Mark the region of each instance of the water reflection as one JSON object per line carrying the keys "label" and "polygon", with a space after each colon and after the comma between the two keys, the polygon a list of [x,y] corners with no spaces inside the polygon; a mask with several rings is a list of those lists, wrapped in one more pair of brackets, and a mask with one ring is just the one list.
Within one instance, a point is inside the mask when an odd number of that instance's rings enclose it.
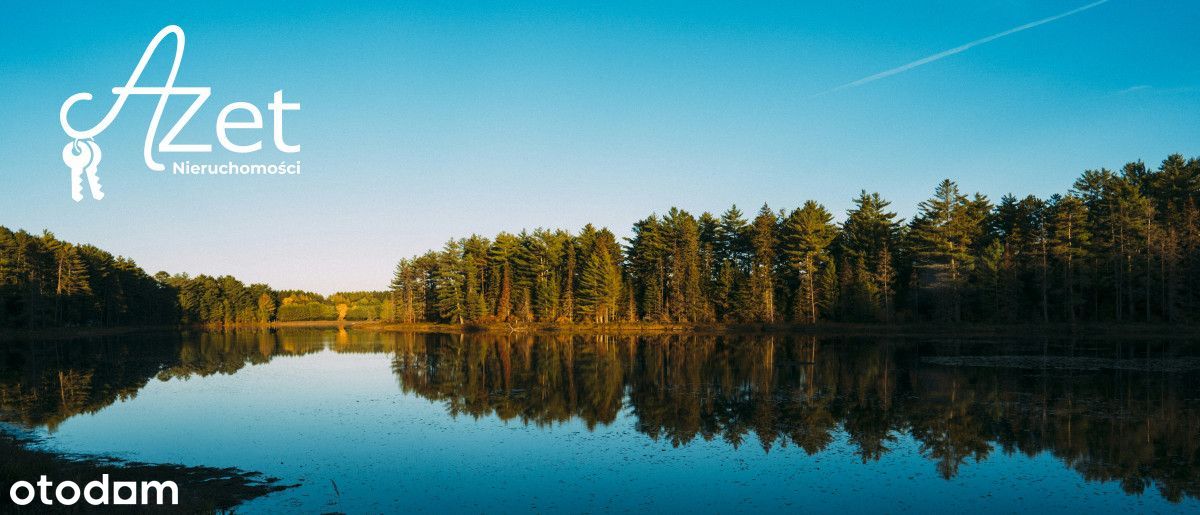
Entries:
{"label": "water reflection", "polygon": [[924,456],[943,478],[952,479],[965,463],[987,460],[993,453],[1051,454],[1089,481],[1116,481],[1130,494],[1154,489],[1170,501],[1200,497],[1200,409],[1197,360],[1190,344],[1163,342],[1037,342],[819,338],[808,336],[629,336],[385,334],[358,331],[287,330],[147,334],[56,343],[20,342],[7,344],[0,359],[0,419],[25,426],[54,428],[73,415],[98,411],[115,402],[133,398],[149,380],[227,374],[285,355],[301,355],[329,349],[344,353],[389,353],[400,390],[442,403],[450,416],[497,417],[539,427],[578,419],[590,427],[612,423],[627,409],[641,434],[682,447],[699,438],[760,447],[766,452],[820,453],[844,430],[861,462],[880,460],[900,434],[912,435]]}

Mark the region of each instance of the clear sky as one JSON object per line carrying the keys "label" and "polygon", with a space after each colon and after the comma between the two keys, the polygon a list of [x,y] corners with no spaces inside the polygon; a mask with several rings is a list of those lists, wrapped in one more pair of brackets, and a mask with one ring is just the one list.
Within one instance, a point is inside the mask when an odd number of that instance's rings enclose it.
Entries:
{"label": "clear sky", "polygon": [[[49,229],[65,240],[94,243],[154,271],[231,274],[247,281],[323,292],[385,288],[396,259],[442,245],[448,237],[543,226],[576,229],[589,221],[626,235],[633,220],[670,208],[719,212],[735,202],[749,214],[764,203],[789,209],[814,198],[841,216],[859,189],[878,190],[907,218],[944,176],[996,199],[1005,193],[1046,195],[1066,190],[1081,171],[1141,159],[1155,165],[1171,152],[1200,156],[1200,4],[1190,0],[1115,0],[909,68],[903,65],[1088,5],[1090,0],[913,1],[909,2],[672,2],[420,3],[347,7],[302,2],[80,3],[5,6],[0,29],[0,225],[34,231]],[[265,150],[255,154],[156,154],[169,170],[152,173],[142,161],[142,145],[156,98],[131,98],[110,128],[95,139],[105,152],[99,169],[107,198],[73,203],[61,150],[69,140],[58,124],[58,107],[72,93],[91,91],[97,100],[71,111],[75,126],[88,127],[113,105],[112,87],[124,84],[150,39],[165,25],[180,24],[188,39],[176,85],[212,87],[212,96],[178,140],[215,145],[216,114],[230,101],[252,102],[263,110]],[[301,176],[171,176],[170,161],[226,162],[302,160]],[[303,108],[286,115],[286,139],[303,150],[290,156],[273,151],[267,105],[276,89]],[[162,85],[175,46],[167,39],[139,84]],[[191,101],[172,97],[158,138]],[[885,77],[842,88],[879,73]]]}

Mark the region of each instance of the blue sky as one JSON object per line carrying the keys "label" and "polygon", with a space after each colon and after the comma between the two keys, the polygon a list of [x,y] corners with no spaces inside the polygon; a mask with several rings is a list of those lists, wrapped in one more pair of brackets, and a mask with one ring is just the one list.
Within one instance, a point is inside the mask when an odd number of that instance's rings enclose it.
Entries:
{"label": "blue sky", "polygon": [[[763,203],[790,208],[814,198],[841,216],[859,189],[880,190],[906,218],[944,176],[995,198],[1007,193],[1047,195],[1065,190],[1081,171],[1141,159],[1155,165],[1171,152],[1200,155],[1200,6],[1193,2],[1116,0],[859,87],[829,90],[981,38],[1086,5],[1088,1],[1005,0],[928,2],[643,3],[413,3],[350,7],[303,3],[216,2],[193,6],[122,2],[6,7],[0,32],[0,225],[37,231],[47,228],[66,240],[89,242],[135,259],[149,271],[232,274],[246,281],[323,291],[384,288],[396,259],[440,246],[449,237],[541,226],[575,229],[590,221],[626,235],[633,220],[676,206],[695,212],[724,210],[732,202],[751,213]],[[131,98],[111,127],[95,139],[105,152],[99,169],[107,198],[73,203],[60,150],[69,140],[58,125],[58,108],[69,95],[89,90],[97,99],[72,111],[74,125],[89,126],[113,105],[112,87],[124,84],[149,40],[166,24],[180,24],[188,39],[176,85],[212,87],[212,94],[179,141],[216,144],[216,114],[230,101],[252,102],[264,112],[264,151],[254,154],[157,154],[169,171],[151,172],[142,161],[142,145],[156,98]],[[303,174],[289,177],[172,176],[170,161],[223,162],[302,160]],[[273,151],[267,104],[277,89],[303,108],[285,115],[286,138],[304,149],[293,156]],[[162,85],[175,47],[169,39],[155,56],[139,84]],[[191,101],[179,96],[169,104],[158,138]]]}

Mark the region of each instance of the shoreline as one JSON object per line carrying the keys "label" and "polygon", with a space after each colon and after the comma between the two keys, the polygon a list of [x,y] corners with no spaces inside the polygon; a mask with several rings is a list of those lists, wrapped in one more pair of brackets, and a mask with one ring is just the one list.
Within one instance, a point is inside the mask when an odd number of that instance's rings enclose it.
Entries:
{"label": "shoreline", "polygon": [[1132,338],[1141,337],[1157,337],[1180,338],[1200,337],[1200,326],[1176,324],[1139,324],[1119,325],[1097,324],[1031,324],[1009,325],[985,324],[884,324],[822,323],[813,325],[803,324],[734,324],[624,323],[594,324],[526,323],[456,324],[367,322],[356,325],[356,329],[386,332],[491,333],[526,334],[580,334],[629,335],[680,334],[731,335],[755,334],[772,335],[853,336],[896,336],[1041,337],[1060,337],[1064,336],[1097,338],[1110,337]]}
{"label": "shoreline", "polygon": [[107,327],[53,327],[30,329],[0,329],[0,342],[23,339],[56,340],[113,336],[125,334],[155,332],[169,332],[189,330],[223,330],[293,328],[305,328],[350,327],[369,323],[365,321],[298,321],[296,322],[274,322],[263,324],[203,325],[196,326],[176,325],[119,326]]}
{"label": "shoreline", "polygon": [[280,484],[280,479],[240,469],[129,461],[102,455],[82,455],[42,449],[37,446],[39,440],[35,437],[21,434],[13,428],[0,423],[0,482],[6,486],[19,481],[36,482],[42,475],[57,483],[72,481],[81,487],[91,481],[98,481],[106,474],[113,481],[174,481],[178,486],[178,504],[137,506],[130,509],[111,506],[93,506],[80,502],[69,508],[59,505],[47,506],[36,503],[23,507],[7,505],[5,509],[25,513],[68,512],[73,513],[101,509],[138,512],[221,513],[231,512],[245,502],[296,486]]}
{"label": "shoreline", "polygon": [[347,321],[327,320],[205,326],[165,326],[65,327],[9,330],[0,330],[0,342],[23,339],[54,340],[115,336],[137,333],[196,330],[229,331],[298,328],[351,328],[364,331],[466,334],[471,333],[494,334],[651,335],[674,334],[728,335],[878,336],[934,337],[941,336],[988,337],[1200,338],[1200,325],[1178,324],[1002,324],[860,323],[778,324],[706,324],[627,322],[601,324],[544,322],[522,323],[476,323],[456,324],[434,323],[400,323],[381,321]]}

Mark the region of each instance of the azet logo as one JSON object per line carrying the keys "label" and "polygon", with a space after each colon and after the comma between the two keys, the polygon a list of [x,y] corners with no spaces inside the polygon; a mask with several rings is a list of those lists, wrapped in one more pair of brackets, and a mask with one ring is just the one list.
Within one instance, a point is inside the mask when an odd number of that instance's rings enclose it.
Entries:
{"label": "azet logo", "polygon": [[[83,92],[72,95],[62,104],[60,111],[60,123],[67,136],[74,139],[63,148],[63,161],[71,169],[72,197],[77,202],[83,199],[82,179],[86,173],[92,198],[98,201],[104,197],[97,172],[102,154],[95,140],[116,118],[131,95],[159,96],[158,104],[150,120],[144,143],[143,156],[147,167],[154,171],[164,171],[166,166],[154,160],[152,150],[164,109],[171,95],[194,96],[192,104],[165,134],[156,147],[159,153],[210,153],[213,145],[176,143],[176,138],[211,95],[211,87],[183,86],[174,85],[185,47],[184,30],[173,24],[162,29],[149,43],[125,85],[111,89],[117,100],[102,119],[88,130],[76,130],[68,120],[69,111],[77,102],[93,100],[91,93]],[[215,134],[221,146],[233,153],[246,154],[261,150],[263,146],[261,138],[249,142],[235,143],[229,137],[229,130],[261,130],[263,126],[262,113],[256,105],[246,102],[233,102],[224,107],[216,117]],[[149,60],[160,44],[168,35],[174,35],[177,42],[176,51],[169,74],[163,86],[138,86],[138,81]],[[266,108],[273,113],[273,141],[276,148],[284,153],[298,153],[302,147],[286,143],[284,136],[284,112],[300,110],[301,104],[285,102],[282,89],[275,91]],[[229,116],[236,111],[244,111],[249,114],[249,121],[229,121]],[[230,168],[238,168],[230,162]]]}

